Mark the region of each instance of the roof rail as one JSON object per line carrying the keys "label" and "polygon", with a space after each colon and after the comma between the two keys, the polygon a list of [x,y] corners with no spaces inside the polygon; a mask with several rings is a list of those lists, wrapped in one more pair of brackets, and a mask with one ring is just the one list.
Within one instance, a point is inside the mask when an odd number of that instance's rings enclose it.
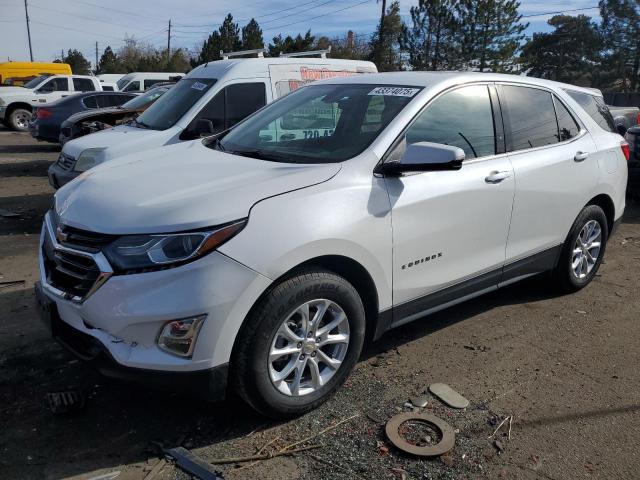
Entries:
{"label": "roof rail", "polygon": [[300,52],[286,53],[280,52],[278,56],[286,58],[295,57],[303,57],[315,55],[320,55],[320,58],[326,58],[326,55],[331,52],[331,45],[326,49],[311,51]]}
{"label": "roof rail", "polygon": [[263,48],[251,50],[247,50],[234,52],[224,52],[220,49],[220,55],[224,61],[225,60],[234,57],[249,55],[257,55],[257,58],[264,58],[264,53],[268,50],[265,45]]}

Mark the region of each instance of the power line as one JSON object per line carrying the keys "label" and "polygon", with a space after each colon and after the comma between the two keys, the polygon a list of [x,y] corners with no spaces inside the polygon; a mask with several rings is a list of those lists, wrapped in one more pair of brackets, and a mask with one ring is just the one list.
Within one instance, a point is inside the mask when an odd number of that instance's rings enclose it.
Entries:
{"label": "power line", "polygon": [[598,6],[593,6],[591,7],[587,7],[567,10],[551,12],[538,13],[525,15],[522,15],[522,18],[530,18],[540,16],[561,14],[574,12],[581,11],[591,10],[601,8]]}
{"label": "power line", "polygon": [[274,30],[282,28],[289,26],[307,22],[343,11],[350,9],[369,2],[371,0],[365,0],[358,3],[336,10],[312,17],[308,18],[302,20],[297,22],[293,22],[276,26],[270,28],[267,30]]}

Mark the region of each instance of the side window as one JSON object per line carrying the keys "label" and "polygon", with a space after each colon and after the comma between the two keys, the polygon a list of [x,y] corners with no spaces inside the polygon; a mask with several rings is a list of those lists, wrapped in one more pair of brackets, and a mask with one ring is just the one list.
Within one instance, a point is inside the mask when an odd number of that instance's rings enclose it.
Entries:
{"label": "side window", "polygon": [[67,78],[53,78],[43,85],[39,90],[43,92],[65,91],[69,91],[69,87]]}
{"label": "side window", "polygon": [[165,80],[157,79],[145,79],[143,83],[144,83],[144,90],[146,90],[153,85],[160,82],[162,82]]}
{"label": "side window", "polygon": [[225,95],[226,89],[223,89],[216,94],[205,106],[198,114],[192,122],[194,128],[198,119],[206,119],[211,121],[214,129],[214,133],[218,133],[226,129],[224,120],[225,116]]}
{"label": "side window", "polygon": [[103,91],[114,91],[114,88],[112,86],[108,85],[103,85],[102,88]]}
{"label": "side window", "polygon": [[570,91],[566,91],[586,112],[593,120],[597,122],[600,127],[607,131],[617,133],[614,120],[607,106],[602,98],[580,92]]}
{"label": "side window", "polygon": [[129,95],[108,95],[109,102],[109,106],[119,106],[136,97]]}
{"label": "side window", "polygon": [[264,106],[266,103],[266,91],[264,83],[242,83],[231,85],[225,88],[226,92],[225,107],[225,120],[226,128],[229,128]]}
{"label": "side window", "polygon": [[554,96],[553,99],[555,107],[558,125],[559,134],[558,135],[559,141],[566,141],[578,135],[580,128],[576,121],[564,105],[558,98]]}
{"label": "side window", "polygon": [[89,109],[93,109],[98,108],[97,97],[94,95],[86,97],[82,100],[82,101],[85,107]]}
{"label": "side window", "polygon": [[125,91],[140,91],[140,82],[138,81],[132,81],[134,82],[130,82],[124,90]]}
{"label": "side window", "polygon": [[73,78],[73,80],[74,90],[83,92],[88,91],[96,91],[95,86],[93,82],[91,80],[83,78]]}
{"label": "side window", "polygon": [[501,87],[503,100],[502,104],[508,116],[507,129],[510,125],[511,150],[521,150],[553,144],[558,142],[558,127],[551,93],[540,89],[505,85]]}
{"label": "side window", "polygon": [[492,155],[496,153],[493,115],[488,87],[484,85],[471,85],[453,90],[442,95],[429,104],[409,128],[406,133],[406,143],[411,144],[419,142],[431,142],[455,146],[464,149],[466,158],[475,158]]}
{"label": "side window", "polygon": [[99,109],[100,108],[104,108],[112,106],[109,100],[110,95],[98,95],[96,97]]}

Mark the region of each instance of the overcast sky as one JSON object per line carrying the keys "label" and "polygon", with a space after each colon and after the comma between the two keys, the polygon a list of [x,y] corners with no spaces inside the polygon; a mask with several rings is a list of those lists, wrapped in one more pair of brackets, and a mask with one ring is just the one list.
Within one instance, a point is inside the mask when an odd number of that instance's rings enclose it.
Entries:
{"label": "overcast sky", "polygon": [[[77,48],[92,62],[95,58],[95,42],[98,42],[100,55],[107,45],[117,50],[126,34],[166,49],[168,20],[172,20],[172,47],[197,48],[212,29],[216,29],[228,11],[241,26],[253,17],[260,23],[267,43],[277,34],[296,34],[310,29],[314,35],[343,35],[351,28],[356,34],[367,35],[374,30],[380,13],[380,4],[373,0],[236,0],[230,1],[202,0],[28,0],[34,61],[50,61],[59,56],[62,49]],[[13,60],[30,60],[25,19],[24,0],[0,0],[0,61]],[[580,9],[596,6],[598,0],[541,1],[521,0],[521,11],[523,15]],[[551,15],[526,18],[531,23],[527,33],[549,30],[546,21]],[[401,0],[401,14],[408,19],[409,9],[418,0]],[[574,14],[584,13],[598,19],[598,9],[570,12]]]}

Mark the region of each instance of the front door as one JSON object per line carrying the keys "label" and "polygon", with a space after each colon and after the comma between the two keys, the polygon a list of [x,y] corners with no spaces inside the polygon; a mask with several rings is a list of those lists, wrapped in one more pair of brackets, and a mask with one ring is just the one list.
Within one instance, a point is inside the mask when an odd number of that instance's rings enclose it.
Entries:
{"label": "front door", "polygon": [[500,124],[497,136],[488,84],[476,84],[449,90],[433,100],[414,121],[405,134],[405,145],[425,141],[457,146],[465,150],[465,161],[459,171],[438,171],[385,178],[392,208],[393,246],[393,285],[394,323],[406,321],[434,307],[477,292],[496,288],[505,259],[505,251],[514,193],[514,177],[510,161],[500,144],[502,140]]}
{"label": "front door", "polygon": [[37,106],[46,103],[50,103],[70,94],[70,91],[68,78],[64,77],[53,77],[44,83],[36,92],[36,97],[32,102]]}

